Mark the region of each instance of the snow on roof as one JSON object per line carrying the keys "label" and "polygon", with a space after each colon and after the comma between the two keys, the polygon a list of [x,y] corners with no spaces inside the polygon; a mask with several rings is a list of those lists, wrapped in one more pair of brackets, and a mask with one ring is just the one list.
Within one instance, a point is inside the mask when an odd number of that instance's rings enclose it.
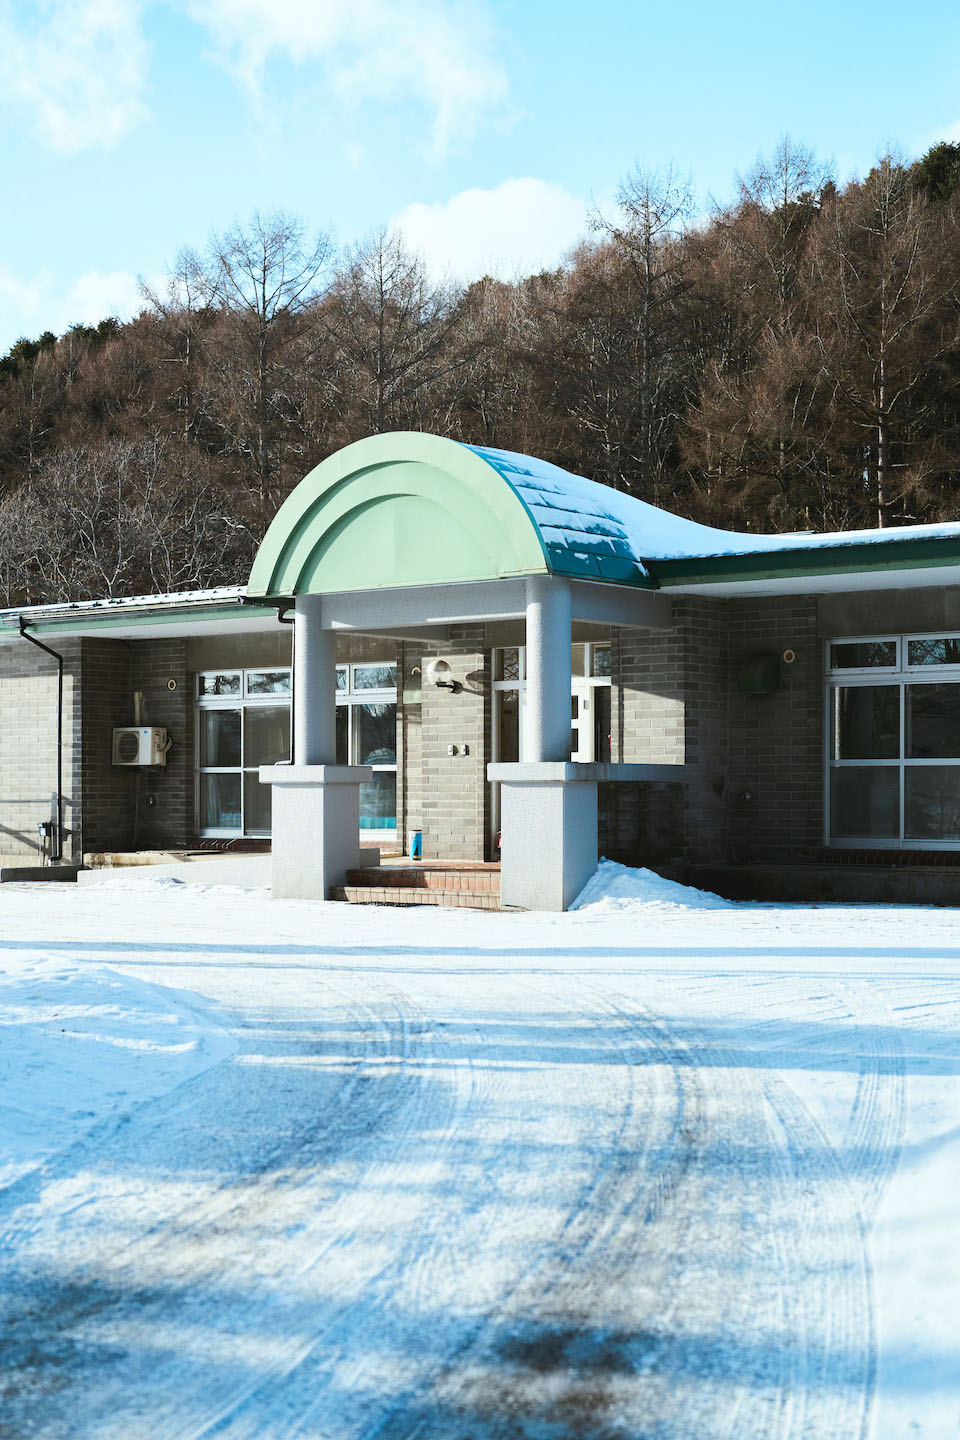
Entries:
{"label": "snow on roof", "polygon": [[159,609],[239,602],[246,592],[246,587],[233,585],[201,590],[173,592],[159,594],[64,602],[0,609],[0,624],[18,624],[20,617],[68,618],[88,613],[107,611],[128,611],[138,609]]}
{"label": "snow on roof", "polygon": [[563,549],[615,555],[631,560],[649,573],[649,561],[759,554],[918,539],[960,539],[960,522],[827,533],[797,532],[770,534],[730,531],[699,524],[544,461],[526,455],[484,447],[467,446],[494,467],[519,494],[548,545]]}

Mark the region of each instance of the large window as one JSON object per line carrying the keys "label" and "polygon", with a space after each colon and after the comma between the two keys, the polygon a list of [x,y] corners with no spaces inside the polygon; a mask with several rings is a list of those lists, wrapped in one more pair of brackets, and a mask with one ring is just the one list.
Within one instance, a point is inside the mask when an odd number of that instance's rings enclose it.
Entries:
{"label": "large window", "polygon": [[[246,836],[267,837],[271,834],[271,787],[259,784],[259,766],[290,759],[290,669],[208,671],[197,675],[197,820],[199,835],[226,837]],[[337,665],[337,763],[372,765],[374,779],[360,787],[360,830],[396,831],[396,665],[368,664]]]}
{"label": "large window", "polygon": [[934,635],[868,637],[833,641],[827,645],[827,838],[831,844],[895,848],[957,848],[960,844],[960,635]]}
{"label": "large window", "polygon": [[270,669],[205,672],[197,675],[197,793],[199,834],[207,836],[269,836],[271,823],[271,789],[259,783],[258,767],[290,758],[290,669]]}

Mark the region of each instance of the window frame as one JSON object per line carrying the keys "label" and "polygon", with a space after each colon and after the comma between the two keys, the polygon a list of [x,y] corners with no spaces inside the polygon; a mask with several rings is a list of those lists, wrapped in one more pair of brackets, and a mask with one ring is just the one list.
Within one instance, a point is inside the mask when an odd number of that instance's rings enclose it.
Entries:
{"label": "window frame", "polygon": [[[266,673],[286,675],[292,685],[292,667],[279,665],[246,667],[227,666],[195,672],[193,681],[195,714],[194,795],[195,829],[199,838],[251,839],[269,839],[272,831],[248,830],[246,823],[245,777],[260,767],[246,764],[246,726],[244,720],[244,711],[286,706],[289,712],[291,701],[291,691],[258,694],[249,692],[249,676]],[[210,711],[240,711],[241,750],[239,766],[214,766],[201,764],[200,715]],[[202,826],[202,777],[207,774],[238,774],[240,782],[240,828]],[[206,678],[218,675],[237,675],[240,679],[239,693],[233,695],[201,694],[201,684]]]}
{"label": "window frame", "polygon": [[[395,706],[395,721],[399,704],[398,684],[399,668],[396,662],[357,661],[353,662],[338,662],[336,668],[337,678],[345,672],[346,685],[342,688],[337,684],[336,705],[347,710],[347,753],[346,764],[360,764],[359,754],[361,705],[386,704]],[[354,682],[357,669],[392,668],[396,677],[393,687],[357,687]],[[398,831],[395,823],[394,827],[361,826],[360,832],[362,837],[387,841],[396,839]],[[398,777],[397,784],[399,789],[399,757],[398,738],[395,730],[394,751],[396,758],[392,764],[372,764],[373,773],[392,773]]]}
{"label": "window frame", "polygon": [[[960,839],[918,839],[905,834],[906,779],[908,770],[934,767],[955,766],[960,772],[960,742],[957,756],[926,758],[907,757],[907,689],[912,686],[951,683],[960,687],[960,664],[910,664],[908,643],[919,640],[960,640],[960,631],[940,630],[889,634],[830,637],[824,643],[824,771],[823,788],[824,846],[833,849],[917,850],[946,851],[960,850]],[[833,692],[841,688],[866,688],[885,685],[898,687],[899,757],[886,759],[843,759],[834,759]],[[899,837],[853,836],[834,837],[831,832],[831,780],[834,769],[867,767],[898,769]],[[846,667],[831,666],[831,647],[838,644],[874,643],[896,641],[896,664],[892,666]]]}

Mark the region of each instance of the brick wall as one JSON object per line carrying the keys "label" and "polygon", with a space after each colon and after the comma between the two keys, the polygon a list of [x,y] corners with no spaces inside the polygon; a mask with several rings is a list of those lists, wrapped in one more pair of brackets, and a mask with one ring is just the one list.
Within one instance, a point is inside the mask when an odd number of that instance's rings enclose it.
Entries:
{"label": "brick wall", "polygon": [[[729,813],[730,859],[748,861],[780,861],[809,859],[823,844],[823,679],[821,651],[817,636],[817,597],[798,596],[729,601],[729,639],[731,659]],[[782,652],[787,649],[796,650],[796,662],[783,667],[783,687],[771,694],[741,694],[737,681],[741,663],[751,655]]]}
{"label": "brick wall", "polygon": [[620,632],[617,648],[612,657],[615,668],[619,657],[619,676],[614,680],[616,691],[611,701],[618,713],[619,743],[625,763],[683,763],[685,758],[684,658],[684,634],[676,613],[674,627],[671,631],[655,632],[625,630]]}
{"label": "brick wall", "polygon": [[[411,813],[418,802],[422,822],[424,857],[465,860],[484,860],[489,848],[486,766],[489,755],[490,713],[490,672],[484,625],[451,626],[451,640],[422,657],[424,670],[433,656],[442,656],[451,666],[450,678],[459,681],[463,688],[458,696],[425,682],[422,690],[420,794],[410,796]],[[448,753],[452,745],[458,750],[456,756]]]}
{"label": "brick wall", "polygon": [[[56,817],[57,737],[57,661],[22,639],[0,644],[0,854],[14,860],[30,861],[39,855],[38,823]],[[75,703],[80,662],[80,641],[66,640],[47,642],[64,656],[63,772],[64,822],[67,829],[76,829],[78,814],[78,780],[73,763],[78,713]],[[68,859],[74,854],[70,836],[63,846]]]}
{"label": "brick wall", "polygon": [[686,766],[684,787],[672,785],[623,786],[624,795],[613,797],[605,787],[601,800],[601,832],[610,855],[642,864],[651,859],[716,859],[725,852],[726,836],[727,623],[724,602],[682,598],[672,602],[672,629],[660,632],[622,630],[616,638],[613,659],[616,672],[614,700],[619,756],[626,763],[681,764]]}
{"label": "brick wall", "polygon": [[407,830],[422,830],[422,789],[421,782],[422,758],[422,642],[407,642],[398,646],[397,775],[397,818],[398,840],[401,847],[405,846]]}
{"label": "brick wall", "polygon": [[[802,596],[717,600],[686,597],[673,601],[674,630],[665,633],[621,632],[617,643],[620,671],[617,691],[621,756],[626,762],[683,763],[687,769],[680,807],[675,787],[645,786],[637,796],[604,797],[600,823],[611,853],[642,863],[681,856],[695,862],[805,858],[818,850],[822,834],[822,681],[815,598]],[[762,653],[780,654],[789,648],[797,651],[796,663],[784,667],[782,688],[771,694],[745,694],[738,689],[741,665]]]}
{"label": "brick wall", "polygon": [[75,837],[76,853],[126,849],[132,847],[136,772],[112,765],[112,734],[115,727],[135,723],[131,695],[131,648],[125,640],[82,639],[81,643],[81,703],[78,709],[77,742],[73,758],[76,792],[80,798]]}
{"label": "brick wall", "polygon": [[180,848],[192,844],[196,833],[194,798],[194,714],[192,681],[187,668],[187,640],[174,639],[131,642],[130,684],[132,692],[142,693],[142,725],[166,727],[171,745],[165,767],[141,772],[136,810],[136,843],[139,848]]}
{"label": "brick wall", "polygon": [[684,851],[687,858],[701,863],[720,860],[726,855],[729,793],[728,742],[730,679],[727,605],[724,601],[686,598],[674,602],[678,630],[682,641],[681,667],[685,717],[685,760],[688,778],[683,790]]}
{"label": "brick wall", "polygon": [[600,857],[631,865],[654,866],[682,859],[684,850],[684,821],[683,792],[681,786],[627,782],[601,783],[598,787],[598,844]]}

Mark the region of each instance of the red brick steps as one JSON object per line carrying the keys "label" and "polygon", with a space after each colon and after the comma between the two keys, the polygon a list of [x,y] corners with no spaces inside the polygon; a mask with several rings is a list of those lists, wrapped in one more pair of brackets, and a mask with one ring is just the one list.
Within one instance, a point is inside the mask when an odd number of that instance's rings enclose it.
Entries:
{"label": "red brick steps", "polygon": [[332,898],[358,904],[403,905],[429,905],[486,910],[500,910],[500,866],[492,864],[464,864],[437,862],[424,862],[415,866],[386,865],[348,871],[346,885],[332,889]]}

